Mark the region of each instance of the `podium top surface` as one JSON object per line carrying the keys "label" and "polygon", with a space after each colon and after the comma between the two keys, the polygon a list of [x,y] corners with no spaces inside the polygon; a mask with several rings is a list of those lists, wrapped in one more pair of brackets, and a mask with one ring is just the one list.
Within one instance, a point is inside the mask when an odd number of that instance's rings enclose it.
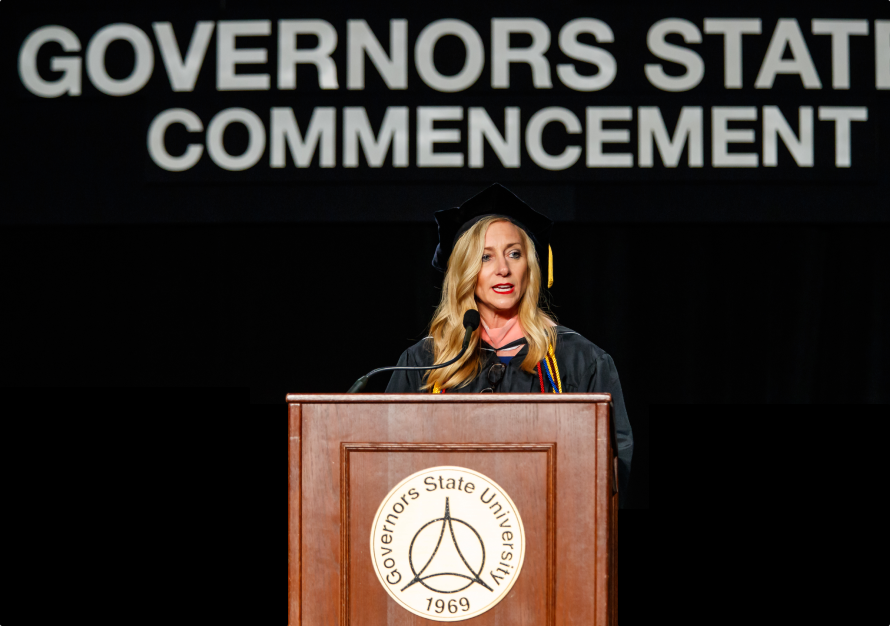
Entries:
{"label": "podium top surface", "polygon": [[426,402],[465,403],[514,403],[518,402],[573,403],[602,403],[611,401],[611,393],[575,393],[553,394],[527,393],[487,393],[465,394],[457,393],[435,394],[420,393],[400,394],[360,394],[287,394],[286,399],[288,404],[343,403],[422,403]]}

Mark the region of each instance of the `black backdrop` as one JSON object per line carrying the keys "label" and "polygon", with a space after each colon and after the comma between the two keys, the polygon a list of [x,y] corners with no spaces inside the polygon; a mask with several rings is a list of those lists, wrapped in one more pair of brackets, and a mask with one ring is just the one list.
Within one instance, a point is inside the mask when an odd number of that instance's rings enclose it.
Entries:
{"label": "black backdrop", "polygon": [[[406,346],[424,335],[442,279],[429,265],[437,235],[430,216],[498,179],[554,218],[555,278],[551,305],[558,318],[611,353],[620,373],[636,444],[628,506],[648,509],[649,412],[661,415],[664,508],[674,455],[687,452],[691,463],[730,435],[726,406],[711,407],[713,423],[691,416],[679,404],[890,402],[889,247],[886,134],[888,93],[873,90],[873,37],[851,38],[851,91],[804,90],[796,77],[779,76],[774,90],[758,92],[750,88],[777,17],[797,16],[825,86],[829,84],[830,43],[808,31],[810,17],[869,19],[890,19],[887,2],[828,4],[776,2],[732,8],[699,3],[622,7],[595,12],[615,29],[620,81],[596,97],[604,105],[663,105],[669,124],[679,105],[780,105],[794,128],[797,106],[869,106],[869,124],[854,129],[854,167],[847,172],[832,170],[824,132],[816,140],[817,168],[803,171],[780,149],[778,169],[693,172],[682,166],[674,170],[575,173],[561,178],[523,172],[454,170],[402,184],[389,168],[379,181],[365,169],[356,181],[340,168],[329,182],[268,175],[215,180],[212,168],[187,184],[157,176],[145,153],[145,132],[152,117],[167,106],[192,106],[206,118],[226,106],[294,106],[294,94],[217,94],[210,63],[194,96],[170,93],[157,55],[154,79],[142,93],[118,99],[98,94],[86,84],[81,98],[40,100],[23,89],[15,65],[23,38],[36,26],[58,23],[76,30],[84,47],[97,28],[115,22],[171,21],[184,37],[195,20],[299,18],[291,5],[255,2],[151,3],[137,4],[2,1],[3,200],[0,212],[0,281],[3,297],[3,387],[229,387],[243,390],[249,409],[203,388],[186,400],[170,398],[142,419],[133,419],[141,391],[115,406],[112,414],[76,422],[64,399],[43,407],[37,390],[22,417],[77,443],[71,474],[90,456],[99,475],[139,476],[132,516],[119,524],[128,529],[148,509],[150,533],[178,518],[172,562],[184,563],[202,541],[207,554],[182,572],[205,571],[211,558],[242,563],[208,540],[219,531],[236,551],[244,537],[261,541],[249,568],[226,572],[227,584],[255,576],[274,592],[284,560],[268,525],[282,529],[282,457],[273,441],[283,439],[284,396],[289,392],[342,392],[363,372],[393,362]],[[701,88],[672,96],[646,87],[640,67],[654,60],[645,50],[645,29],[658,18],[681,17],[700,25],[704,16],[762,16],[765,35],[745,40],[745,90],[729,93],[720,89],[719,41],[708,35],[701,47],[709,68]],[[347,8],[315,13],[342,28],[344,19],[364,17],[381,33],[387,17],[402,15],[418,26],[445,16],[468,19],[481,29],[498,15],[546,18],[552,27],[590,12],[590,4],[563,4],[560,16],[533,2],[478,14],[473,9],[406,4],[383,17]],[[622,510],[619,555],[622,624],[646,612],[652,562],[647,518]],[[510,89],[495,106],[575,105],[580,99]],[[85,491],[116,508],[115,490],[89,476],[73,483],[79,507]],[[486,104],[425,93],[407,104]],[[321,104],[359,105],[361,94],[337,93]],[[89,405],[121,396],[88,389]],[[275,592],[268,602],[251,602],[250,614],[276,603]],[[377,85],[383,105],[402,103]],[[236,132],[225,140],[235,150],[243,139]],[[693,488],[687,506],[692,509],[702,494]],[[387,380],[378,377],[369,390],[381,390]],[[206,522],[222,510],[217,530]]]}
{"label": "black backdrop", "polygon": [[[18,3],[3,1],[3,85],[8,114],[3,128],[5,197],[0,238],[0,279],[4,288],[5,386],[224,386],[248,389],[251,402],[281,406],[287,392],[340,392],[373,367],[394,363],[402,350],[425,334],[442,278],[429,265],[436,239],[431,212],[458,203],[496,179],[558,220],[554,231],[555,279],[551,305],[558,318],[611,353],[620,373],[636,443],[629,506],[648,507],[648,413],[669,404],[888,402],[888,277],[887,172],[890,155],[881,139],[888,93],[873,89],[873,39],[851,39],[853,89],[846,92],[804,90],[796,77],[780,76],[773,91],[757,92],[750,88],[777,18],[797,15],[820,72],[830,66],[830,42],[808,32],[811,17],[888,18],[886,4],[823,10],[810,3],[775,4],[737,13],[764,18],[764,35],[745,48],[745,91],[727,94],[720,87],[720,42],[710,38],[702,47],[710,68],[700,89],[673,97],[646,87],[640,67],[654,60],[645,50],[645,29],[658,18],[678,16],[700,24],[703,16],[724,16],[708,5],[682,5],[638,15],[614,7],[598,16],[613,24],[622,79],[598,101],[608,105],[660,105],[675,111],[680,105],[779,104],[787,114],[802,105],[868,105],[870,125],[854,128],[854,167],[848,172],[832,170],[824,134],[816,141],[817,169],[802,171],[781,151],[778,170],[691,171],[679,166],[676,171],[577,172],[562,178],[539,171],[453,170],[398,180],[391,168],[376,172],[309,172],[307,181],[269,173],[226,179],[209,167],[184,183],[158,175],[145,154],[145,132],[154,114],[169,106],[192,106],[206,117],[226,106],[280,106],[291,102],[293,94],[217,94],[208,68],[194,94],[171,94],[157,57],[153,80],[142,94],[115,99],[85,88],[81,99],[39,99],[25,91],[15,62],[23,39],[36,26],[60,22],[76,30],[84,47],[97,27],[129,19],[147,30],[152,20],[171,20],[185,37],[195,20],[301,17],[273,5],[214,2],[191,5],[188,13],[171,3],[120,10],[116,4]],[[455,8],[434,15],[412,3],[404,11],[417,26],[442,17],[473,19],[480,30],[499,12]],[[521,87],[505,94],[496,106],[580,103],[577,94],[558,93],[554,100]],[[546,18],[556,27],[590,8],[566,5],[558,16],[530,3],[508,14]],[[378,32],[386,21],[344,7],[329,14],[339,29],[346,18],[366,17]],[[377,86],[368,107],[400,104],[399,98]],[[424,92],[408,104],[436,104],[460,102]],[[337,93],[326,104],[357,105],[362,94]],[[236,134],[225,140],[233,152],[244,139]],[[382,390],[386,378],[377,378],[369,390]]]}
{"label": "black backdrop", "polygon": [[[839,4],[789,0],[727,8],[705,2],[593,7],[586,3],[449,3],[446,9],[418,2],[390,3],[372,12],[363,3],[329,2],[309,7],[276,0],[121,3],[40,1],[3,3],[0,66],[5,114],[2,132],[7,180],[1,223],[62,224],[397,222],[426,223],[433,209],[457,203],[492,181],[521,186],[530,203],[560,221],[589,223],[762,222],[887,222],[890,156],[886,139],[890,108],[890,60],[883,69],[879,59],[890,54],[890,3],[875,1]],[[441,92],[420,77],[414,45],[425,28],[443,19],[461,20],[479,36],[483,65],[476,81],[458,92]],[[337,89],[321,89],[315,66],[298,64],[296,89],[281,84],[289,65],[279,62],[280,23],[310,19],[324,20],[339,36],[331,58],[336,64]],[[390,51],[390,20],[406,20],[406,89],[390,88],[369,60],[364,65],[365,88],[348,87],[349,20],[364,19],[385,51]],[[494,86],[494,19],[531,18],[549,33],[550,44],[544,60],[552,86],[535,86],[530,64],[510,63],[508,88]],[[265,149],[257,162],[243,171],[230,171],[212,161],[209,130],[217,113],[247,109],[265,130]],[[358,150],[358,167],[346,167],[347,109],[365,109],[372,133],[379,133],[385,111],[404,107],[407,167],[396,167],[393,147],[377,168]],[[323,107],[335,113],[332,167],[322,167],[320,147],[305,167],[298,167],[292,153],[283,151],[283,167],[273,166],[273,109],[293,114],[302,134],[307,134],[311,115]],[[642,167],[643,107],[658,107],[667,133],[673,134],[682,109],[701,108],[702,167],[691,166],[691,138],[672,167],[662,148],[656,149],[652,167]],[[585,76],[606,73],[602,66],[569,58],[559,37],[564,25],[581,18],[596,19],[612,30],[612,43],[582,32],[577,43],[607,51],[616,61],[615,79],[601,90],[569,89],[558,70],[569,65]],[[112,40],[102,58],[110,80],[125,80],[138,59],[154,61],[146,83],[131,93],[112,96],[97,89],[89,51],[100,33],[117,23],[142,34],[148,50],[140,56],[123,40]],[[470,107],[484,108],[499,133],[504,133],[506,109],[520,108],[517,167],[506,167],[486,142],[483,167],[469,167]],[[266,56],[267,62],[234,64],[237,77],[267,75],[269,89],[226,89],[217,77],[228,56],[217,47],[225,25],[266,23],[270,35],[237,37],[236,47]],[[669,76],[693,75],[693,70],[652,49],[648,34],[664,19],[694,30],[693,42],[672,31],[662,42],[699,56],[704,70],[699,83],[679,92],[656,86],[645,72],[658,65]],[[152,122],[171,109],[191,110],[205,130],[189,132],[177,122],[164,133],[166,149],[177,157],[191,144],[204,150],[200,161],[183,171],[166,171],[150,155],[148,139]],[[457,143],[436,143],[433,152],[463,155],[463,167],[421,167],[418,120],[424,107],[459,108],[462,120],[438,120],[435,129],[458,134]],[[536,163],[526,133],[533,115],[550,108],[575,116],[582,129],[573,135],[558,121],[543,126],[542,149],[554,155],[571,146],[582,156],[568,169],[548,169]],[[723,35],[708,31],[708,20],[729,18],[759,21],[761,33],[742,36],[741,87],[729,87]],[[198,21],[213,29],[192,90],[175,91],[164,55],[186,55]],[[791,157],[792,138],[776,139],[776,166],[767,166],[767,108],[775,107],[793,137],[803,136],[804,117],[812,117],[812,166]],[[632,167],[590,166],[591,139],[601,136],[584,115],[621,107],[632,119],[605,119],[603,133],[625,132],[602,143],[604,155],[629,154]],[[835,107],[854,109],[868,118],[849,125],[850,167],[837,166],[835,124],[824,117]],[[53,63],[78,64],[80,95],[37,96],[28,76],[56,83],[69,74],[53,70]],[[443,74],[458,73],[468,57],[457,37],[447,35],[434,47],[433,62]],[[868,32],[848,36],[846,72],[835,69],[834,37],[817,32],[831,18]],[[51,39],[29,56],[24,42],[52,25],[69,30],[81,49],[67,51]],[[247,127],[235,122],[223,134],[220,148],[235,157],[248,147]],[[751,154],[758,167],[717,166],[717,135],[726,138],[728,155]],[[719,107],[742,108],[757,119],[744,119],[737,110],[727,123],[728,133],[750,133],[748,140],[717,132],[712,122]],[[779,33],[799,32],[801,50],[782,46],[784,61],[767,62]],[[819,86],[797,74],[778,66],[795,61],[813,69]],[[167,22],[177,41],[162,47],[155,30]],[[532,44],[531,35],[516,32],[508,40],[516,49]],[[779,70],[768,86],[755,86],[766,66]],[[313,35],[300,35],[295,45],[301,49],[318,43]],[[33,58],[34,71],[22,71]]]}
{"label": "black backdrop", "polygon": [[[437,236],[433,225],[278,225],[99,227],[6,227],[2,231],[2,279],[5,293],[6,355],[16,365],[4,376],[5,385],[94,386],[228,386],[249,388],[252,402],[282,404],[287,392],[342,392],[363,372],[395,361],[403,348],[422,337],[437,297],[439,275],[427,264]],[[890,361],[886,320],[890,314],[886,283],[890,262],[886,227],[851,225],[603,225],[585,226],[558,224],[554,234],[556,269],[551,305],[561,321],[612,353],[618,367],[637,444],[629,505],[648,506],[648,422],[650,407],[683,403],[887,402]],[[370,390],[381,390],[386,380],[372,379]]]}

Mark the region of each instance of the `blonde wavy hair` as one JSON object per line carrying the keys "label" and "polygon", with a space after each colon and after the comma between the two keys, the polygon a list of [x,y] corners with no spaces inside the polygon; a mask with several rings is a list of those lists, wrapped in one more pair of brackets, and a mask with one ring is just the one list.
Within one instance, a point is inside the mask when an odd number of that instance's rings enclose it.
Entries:
{"label": "blonde wavy hair", "polygon": [[[454,359],[460,351],[464,337],[463,316],[467,309],[478,309],[474,295],[481,268],[487,230],[491,224],[503,221],[512,223],[511,219],[501,216],[489,216],[483,218],[464,233],[455,244],[449,260],[443,284],[440,302],[431,321],[429,333],[433,339],[433,365]],[[521,365],[522,370],[532,372],[548,351],[548,346],[556,343],[556,318],[540,306],[538,301],[547,306],[542,296],[540,261],[531,238],[522,228],[518,227],[527,263],[528,283],[519,305],[519,317],[528,345],[528,353]],[[461,387],[470,383],[481,372],[483,360],[479,329],[471,335],[468,350],[460,360],[447,367],[429,371],[421,390],[432,390],[436,384],[440,389]]]}

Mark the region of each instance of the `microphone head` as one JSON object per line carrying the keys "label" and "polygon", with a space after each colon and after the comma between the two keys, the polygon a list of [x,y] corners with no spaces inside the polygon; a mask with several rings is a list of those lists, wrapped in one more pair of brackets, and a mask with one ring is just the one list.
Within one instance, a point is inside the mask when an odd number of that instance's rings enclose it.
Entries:
{"label": "microphone head", "polygon": [[465,312],[463,319],[463,324],[465,328],[468,327],[474,331],[479,327],[480,321],[480,315],[478,310],[470,309]]}

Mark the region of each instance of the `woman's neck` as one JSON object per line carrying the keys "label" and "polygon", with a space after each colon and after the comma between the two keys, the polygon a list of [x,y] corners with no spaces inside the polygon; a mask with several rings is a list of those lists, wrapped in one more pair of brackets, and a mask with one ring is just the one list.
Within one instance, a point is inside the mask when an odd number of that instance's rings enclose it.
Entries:
{"label": "woman's neck", "polygon": [[490,345],[494,347],[498,356],[512,356],[515,350],[519,350],[522,346],[518,345],[501,352],[500,347],[524,337],[524,332],[517,311],[494,311],[480,306],[480,314],[482,325],[479,336]]}
{"label": "woman's neck", "polygon": [[484,305],[479,307],[479,311],[481,319],[489,329],[493,329],[502,328],[509,322],[518,316],[518,307],[514,309],[501,311],[497,311]]}

